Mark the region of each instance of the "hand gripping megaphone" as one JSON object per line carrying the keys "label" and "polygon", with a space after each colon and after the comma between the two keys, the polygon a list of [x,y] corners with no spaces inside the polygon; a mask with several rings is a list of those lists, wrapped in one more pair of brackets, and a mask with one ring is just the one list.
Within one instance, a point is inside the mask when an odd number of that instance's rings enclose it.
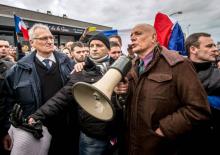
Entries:
{"label": "hand gripping megaphone", "polygon": [[108,71],[105,74],[100,80],[93,84],[89,84],[84,82],[78,82],[72,86],[72,92],[73,96],[79,105],[87,112],[91,115],[98,119],[105,121],[111,121],[114,116],[115,111],[113,106],[111,102],[111,98],[113,91],[115,87],[128,72],[130,69],[132,64],[130,58],[129,58],[125,56],[120,56],[110,67]]}

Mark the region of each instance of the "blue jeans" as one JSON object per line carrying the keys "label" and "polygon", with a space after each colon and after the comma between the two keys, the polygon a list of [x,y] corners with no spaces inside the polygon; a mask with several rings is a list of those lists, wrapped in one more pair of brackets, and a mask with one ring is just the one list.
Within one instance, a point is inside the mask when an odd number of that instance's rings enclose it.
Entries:
{"label": "blue jeans", "polygon": [[80,132],[79,147],[79,151],[80,155],[102,155],[104,151],[105,151],[107,147],[109,142],[107,141],[109,140],[104,141],[106,140],[100,140],[93,138],[89,137],[82,132]]}

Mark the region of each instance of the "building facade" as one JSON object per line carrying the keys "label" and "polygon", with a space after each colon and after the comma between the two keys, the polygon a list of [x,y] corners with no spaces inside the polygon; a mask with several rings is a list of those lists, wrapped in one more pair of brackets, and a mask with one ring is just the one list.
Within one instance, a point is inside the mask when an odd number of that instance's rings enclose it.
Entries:
{"label": "building facade", "polygon": [[[16,45],[17,41],[17,39],[15,31],[14,14],[22,18],[27,27],[30,28],[33,24],[38,23],[47,24],[50,29],[52,33],[55,37],[55,45],[58,46],[62,44],[64,44],[69,41],[76,41],[79,39],[86,27],[96,27],[97,31],[109,30],[113,28],[105,26],[81,21],[75,20],[69,18],[65,15],[63,15],[63,17],[52,15],[50,11],[47,11],[47,13],[45,13],[34,11],[27,10],[4,5],[0,4],[0,38],[8,40],[12,45]],[[26,40],[25,42],[21,33],[19,35],[18,33],[18,38],[22,45],[27,45],[28,43]]]}

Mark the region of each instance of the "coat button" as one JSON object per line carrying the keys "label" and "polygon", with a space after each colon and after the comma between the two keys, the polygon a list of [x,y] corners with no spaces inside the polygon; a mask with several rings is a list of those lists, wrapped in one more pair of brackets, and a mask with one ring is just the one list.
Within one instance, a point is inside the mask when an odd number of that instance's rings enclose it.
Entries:
{"label": "coat button", "polygon": [[94,82],[94,78],[91,78],[91,82]]}

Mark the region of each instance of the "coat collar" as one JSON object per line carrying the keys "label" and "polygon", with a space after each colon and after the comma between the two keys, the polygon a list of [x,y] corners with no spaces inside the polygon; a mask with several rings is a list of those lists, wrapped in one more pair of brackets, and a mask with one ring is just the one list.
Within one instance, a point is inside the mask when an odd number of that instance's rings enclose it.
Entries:
{"label": "coat collar", "polygon": [[[17,64],[18,66],[23,68],[24,69],[30,69],[32,68],[34,63],[34,59],[36,55],[36,51],[34,51],[32,52],[21,59],[17,62]],[[67,58],[67,56],[60,52],[56,51],[53,52],[53,53],[56,59],[59,64],[63,63]]]}

